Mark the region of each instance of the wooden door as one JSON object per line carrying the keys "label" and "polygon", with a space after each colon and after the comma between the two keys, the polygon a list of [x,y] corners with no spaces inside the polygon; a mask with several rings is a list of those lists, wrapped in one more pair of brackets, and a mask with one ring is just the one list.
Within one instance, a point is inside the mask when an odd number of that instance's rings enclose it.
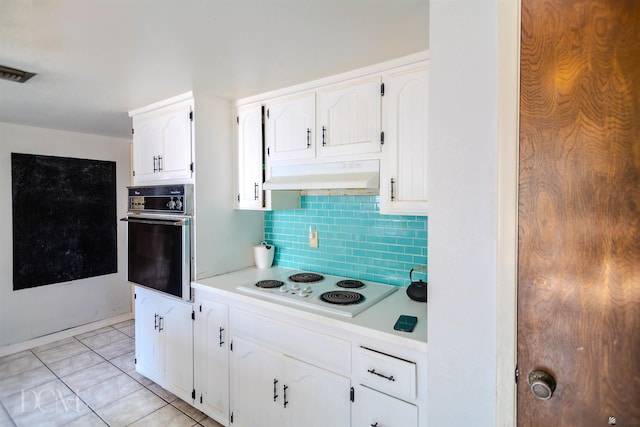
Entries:
{"label": "wooden door", "polygon": [[[575,426],[640,425],[640,2],[636,0],[522,0],[519,214],[518,325],[518,426]],[[554,393],[549,400],[538,400],[529,389],[527,376],[533,370],[544,370],[558,382]]]}

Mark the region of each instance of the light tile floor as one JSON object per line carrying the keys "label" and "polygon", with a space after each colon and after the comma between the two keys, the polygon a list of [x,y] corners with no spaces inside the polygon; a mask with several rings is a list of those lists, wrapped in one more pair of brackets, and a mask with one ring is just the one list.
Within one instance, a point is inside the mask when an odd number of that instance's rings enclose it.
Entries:
{"label": "light tile floor", "polygon": [[19,426],[82,426],[186,426],[221,427],[218,423],[135,371],[134,358],[134,321],[131,320],[42,346],[0,358],[0,427]]}

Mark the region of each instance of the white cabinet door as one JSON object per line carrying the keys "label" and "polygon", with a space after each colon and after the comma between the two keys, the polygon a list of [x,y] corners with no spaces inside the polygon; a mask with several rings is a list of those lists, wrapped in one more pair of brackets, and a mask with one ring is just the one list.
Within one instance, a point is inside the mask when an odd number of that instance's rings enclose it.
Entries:
{"label": "white cabinet door", "polygon": [[400,69],[390,72],[385,80],[385,95],[383,101],[383,110],[385,137],[381,165],[380,200],[380,213],[388,214],[427,215],[427,173],[426,169],[427,159],[428,67],[426,62],[418,66]]}
{"label": "white cabinet door", "polygon": [[226,425],[228,421],[229,407],[229,369],[228,346],[228,306],[215,301],[209,297],[196,294],[195,305],[195,312],[196,318],[194,326],[195,371],[196,407],[218,422]]}
{"label": "white cabinet door", "polygon": [[263,153],[262,106],[257,104],[238,107],[237,123],[238,127],[237,142],[237,192],[236,209],[261,209],[263,205],[263,194],[262,190],[263,176]]}
{"label": "white cabinet door", "polygon": [[377,76],[353,80],[319,89],[317,95],[317,118],[316,123],[317,157],[340,156],[367,153],[376,153],[380,151],[381,106],[381,78]]}
{"label": "white cabinet door", "polygon": [[136,335],[135,339],[136,371],[160,385],[182,399],[188,401],[192,401],[193,381],[193,334],[192,305],[188,303],[172,298],[163,296],[155,292],[136,286],[135,291],[135,307],[136,311],[135,324]]}
{"label": "white cabinet door", "polygon": [[164,364],[161,339],[163,338],[158,330],[160,319],[159,320],[162,302],[157,295],[152,292],[136,286],[135,291],[135,347],[136,371],[155,382],[161,382],[163,378],[163,372]]}
{"label": "white cabinet door", "polygon": [[158,112],[151,112],[133,118],[133,146],[134,168],[134,179],[136,183],[141,183],[153,180],[154,176],[158,173],[158,156],[161,151],[160,138],[158,132]]}
{"label": "white cabinet door", "polygon": [[289,357],[284,356],[284,385],[287,389],[283,391],[283,398],[284,426],[291,427],[303,426],[308,427],[343,426],[349,426],[351,413],[350,390],[350,380],[346,378]]}
{"label": "white cabinet door", "polygon": [[284,379],[282,375],[282,355],[253,342],[234,335],[231,356],[231,388],[232,422],[235,427],[282,427],[283,389]]}
{"label": "white cabinet door", "polygon": [[165,374],[162,386],[183,400],[192,403],[193,381],[193,305],[171,298],[164,298],[164,307],[160,321],[160,333],[163,337],[164,364]]}
{"label": "white cabinet door", "polygon": [[418,410],[416,406],[384,394],[363,386],[357,388],[354,404],[353,420],[352,424],[354,427],[358,426],[399,427],[418,427]]}
{"label": "white cabinet door", "polygon": [[133,117],[134,184],[162,183],[169,180],[190,180],[192,176],[192,139],[193,101],[188,101],[162,108]]}
{"label": "white cabinet door", "polygon": [[315,92],[307,92],[269,100],[266,104],[266,124],[265,147],[267,155],[267,162],[284,160],[307,159],[315,157]]}
{"label": "white cabinet door", "polygon": [[162,147],[162,157],[159,162],[163,181],[164,180],[190,179],[192,175],[191,167],[192,157],[191,149],[192,145],[192,113],[193,103],[185,103],[167,108],[159,123],[159,134]]}

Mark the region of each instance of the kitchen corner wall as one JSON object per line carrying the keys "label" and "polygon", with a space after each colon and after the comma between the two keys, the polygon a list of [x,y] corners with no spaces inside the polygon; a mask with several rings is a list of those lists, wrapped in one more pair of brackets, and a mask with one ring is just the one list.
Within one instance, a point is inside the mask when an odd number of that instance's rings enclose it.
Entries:
{"label": "kitchen corner wall", "polygon": [[[274,265],[371,281],[405,286],[409,284],[409,272],[415,265],[427,266],[427,217],[413,216],[379,215],[379,196],[301,196],[301,209],[265,212],[265,241],[276,246]],[[309,226],[314,226],[318,233],[318,248],[309,247]],[[426,279],[422,271],[415,271],[413,280]]]}

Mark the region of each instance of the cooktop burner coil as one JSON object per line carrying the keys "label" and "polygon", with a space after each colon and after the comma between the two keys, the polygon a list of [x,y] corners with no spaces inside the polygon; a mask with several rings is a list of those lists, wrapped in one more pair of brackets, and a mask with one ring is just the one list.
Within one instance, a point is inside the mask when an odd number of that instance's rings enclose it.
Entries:
{"label": "cooktop burner coil", "polygon": [[350,291],[337,290],[333,291],[326,292],[320,295],[320,299],[325,302],[333,304],[342,305],[348,305],[357,304],[361,302],[365,299],[364,295],[356,292]]}
{"label": "cooktop burner coil", "polygon": [[278,288],[284,285],[284,282],[283,282],[279,280],[262,280],[255,283],[256,287],[265,289],[269,289]]}
{"label": "cooktop burner coil", "polygon": [[289,276],[289,280],[300,283],[311,283],[320,281],[325,278],[321,274],[304,272],[303,273],[299,273]]}
{"label": "cooktop burner coil", "polygon": [[365,286],[365,284],[364,283],[358,280],[348,279],[344,280],[341,280],[336,283],[336,286],[343,288],[352,288],[350,289],[361,288]]}

